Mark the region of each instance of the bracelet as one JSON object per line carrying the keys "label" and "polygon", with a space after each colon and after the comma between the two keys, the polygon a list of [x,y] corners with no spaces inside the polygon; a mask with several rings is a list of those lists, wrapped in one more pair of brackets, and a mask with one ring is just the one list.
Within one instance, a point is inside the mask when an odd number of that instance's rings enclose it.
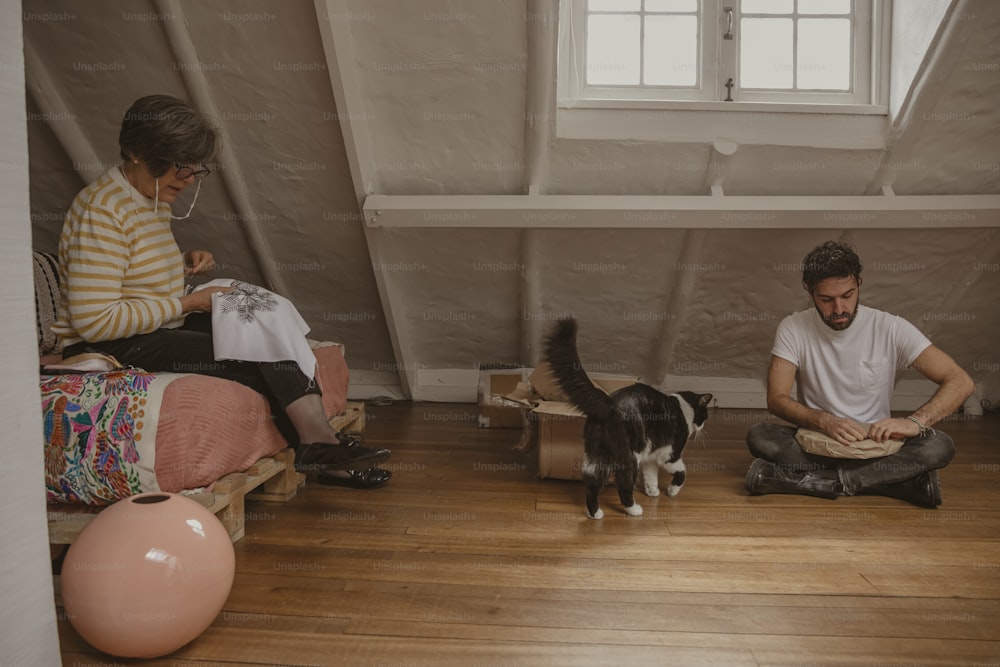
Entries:
{"label": "bracelet", "polygon": [[910,415],[905,418],[913,422],[918,425],[919,429],[919,435],[922,436],[927,432],[928,428],[924,423],[914,416]]}

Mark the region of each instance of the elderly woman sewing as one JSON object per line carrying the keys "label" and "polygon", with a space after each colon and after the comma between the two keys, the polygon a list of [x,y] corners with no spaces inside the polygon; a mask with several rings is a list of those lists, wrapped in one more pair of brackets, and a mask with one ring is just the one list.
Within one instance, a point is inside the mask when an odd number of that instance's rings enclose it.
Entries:
{"label": "elderly woman sewing", "polygon": [[77,195],[66,216],[59,243],[58,258],[62,292],[55,332],[63,339],[65,356],[86,352],[104,352],[127,364],[153,372],[192,368],[199,373],[234,380],[252,388],[267,397],[281,432],[294,445],[296,469],[324,473],[352,470],[333,474],[331,483],[362,487],[376,486],[386,480],[390,472],[370,467],[390,456],[389,450],[366,447],[334,430],[326,419],[320,391],[311,377],[297,365],[280,359],[273,362],[217,360],[213,346],[212,323],[213,294],[226,295],[232,287],[212,286],[185,295],[185,276],[214,268],[213,254],[200,249],[181,254],[170,228],[172,202],[193,183],[198,189],[183,219],[191,214],[203,178],[211,172],[205,164],[215,157],[220,143],[215,129],[184,101],[170,96],[156,95],[139,98],[125,114],[118,139],[123,163],[107,171]]}

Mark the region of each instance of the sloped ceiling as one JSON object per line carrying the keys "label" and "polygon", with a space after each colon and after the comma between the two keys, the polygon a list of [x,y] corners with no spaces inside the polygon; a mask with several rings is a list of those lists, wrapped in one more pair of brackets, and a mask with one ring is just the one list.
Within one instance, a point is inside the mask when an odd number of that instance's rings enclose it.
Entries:
{"label": "sloped ceiling", "polygon": [[941,55],[942,65],[929,90],[920,91],[920,115],[904,137],[897,138],[898,143],[906,144],[906,155],[882,165],[884,170],[893,173],[893,186],[898,194],[964,194],[997,193],[1000,180],[1000,132],[1000,110],[997,106],[1000,83],[1000,9],[996,3],[977,2],[963,6],[955,17],[956,34],[947,52]]}
{"label": "sloped ceiling", "polygon": [[[335,2],[75,2],[71,0],[23,0],[24,41],[39,57],[41,72],[28,71],[33,227],[36,248],[54,250],[64,210],[85,180],[58,133],[60,122],[85,139],[104,166],[116,163],[118,119],[134,98],[157,91],[190,98],[192,66],[206,80],[254,212],[248,221],[221,178],[206,181],[193,217],[174,226],[181,246],[211,248],[223,266],[219,273],[261,283],[274,272],[319,338],[344,341],[357,392],[398,391],[398,370],[453,369],[472,374],[483,365],[532,363],[543,326],[526,328],[525,273],[534,275],[539,318],[571,313],[581,318],[581,353],[590,369],[684,382],[684,376],[761,381],[776,326],[783,315],[809,305],[799,285],[799,261],[810,248],[829,237],[854,242],[866,264],[864,301],[908,317],[974,375],[987,398],[1000,399],[1000,358],[992,334],[1000,325],[995,296],[1000,285],[1000,240],[995,223],[974,227],[943,217],[936,229],[838,229],[837,218],[804,215],[800,229],[546,229],[535,232],[528,258],[523,229],[366,229],[356,194],[358,183],[342,128],[359,133],[369,193],[396,195],[520,195],[527,191],[528,30],[543,2],[523,0],[339,0]],[[895,127],[885,150],[848,150],[746,145],[730,158],[723,185],[727,195],[864,195],[890,185],[897,194],[1000,194],[1000,45],[1000,5],[989,0],[961,1],[966,23],[938,45],[936,66],[918,78],[907,124]],[[546,144],[546,192],[571,195],[705,195],[711,144],[553,139]],[[166,28],[170,20],[182,22],[197,54],[197,64],[182,63]],[[334,104],[338,66],[357,80],[360,95],[345,109]],[[348,58],[333,62],[323,44],[321,21],[336,21]],[[50,114],[53,96],[64,101],[69,115]],[[258,228],[264,243],[252,245],[246,225]],[[817,165],[812,169],[787,169],[788,164]],[[47,90],[31,89],[44,78]]]}
{"label": "sloped ceiling", "polygon": [[[278,3],[184,2],[181,8],[199,59],[195,65],[207,79],[224,128],[239,163],[254,210],[251,222],[259,225],[271,249],[264,261],[282,277],[289,298],[293,299],[318,338],[344,341],[353,361],[363,366],[392,357],[347,162],[313,4],[305,2]],[[71,1],[23,3],[25,41],[33,45],[73,115],[70,120],[84,134],[102,163],[110,166],[118,160],[117,135],[121,116],[136,97],[161,92],[191,99],[182,76],[186,63],[178,63],[165,34],[164,21],[177,13],[170,3],[114,2],[82,4]],[[221,265],[217,275],[237,277],[263,284],[263,267],[251,251],[241,225],[244,221],[216,175],[205,182],[192,218],[174,223],[180,247],[211,249]],[[61,150],[37,107],[28,118],[36,247],[54,250],[65,209],[83,183],[72,160]]]}

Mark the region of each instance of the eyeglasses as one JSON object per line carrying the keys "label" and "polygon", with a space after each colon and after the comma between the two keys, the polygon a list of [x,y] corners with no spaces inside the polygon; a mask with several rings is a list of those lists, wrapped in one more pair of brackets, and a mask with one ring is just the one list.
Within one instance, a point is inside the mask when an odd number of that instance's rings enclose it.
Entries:
{"label": "eyeglasses", "polygon": [[190,177],[194,176],[195,181],[199,181],[206,177],[211,173],[211,169],[205,165],[195,165],[193,166],[174,163],[174,167],[176,171],[175,177],[179,180],[185,180]]}

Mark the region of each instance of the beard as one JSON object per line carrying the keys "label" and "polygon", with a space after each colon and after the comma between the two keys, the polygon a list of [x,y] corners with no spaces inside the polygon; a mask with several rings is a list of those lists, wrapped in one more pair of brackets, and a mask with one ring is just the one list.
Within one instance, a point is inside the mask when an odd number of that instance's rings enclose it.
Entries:
{"label": "beard", "polygon": [[816,309],[824,323],[832,329],[838,331],[845,330],[852,324],[856,317],[860,303],[860,300],[852,312],[846,312],[832,313],[828,316],[824,316],[817,306]]}

